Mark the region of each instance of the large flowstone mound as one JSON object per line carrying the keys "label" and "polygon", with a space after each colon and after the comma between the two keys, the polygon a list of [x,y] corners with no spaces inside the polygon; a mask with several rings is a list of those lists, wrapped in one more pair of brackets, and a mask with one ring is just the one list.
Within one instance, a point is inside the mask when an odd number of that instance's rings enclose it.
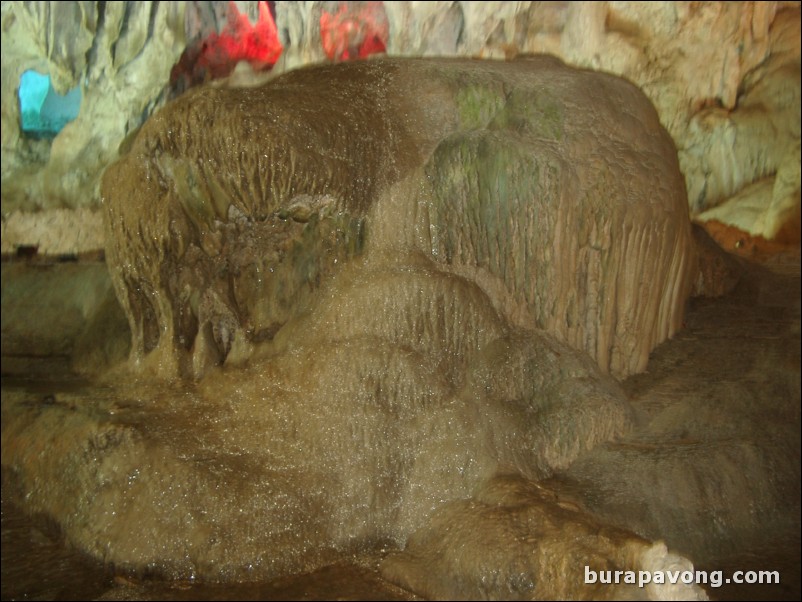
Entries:
{"label": "large flowstone mound", "polygon": [[163,109],[145,124],[122,159],[107,171],[102,188],[110,240],[108,253],[113,279],[132,328],[132,361],[157,366],[162,373],[203,374],[208,365],[250,357],[254,346],[267,341],[310,304],[319,285],[350,258],[363,253],[421,251],[437,264],[478,284],[510,325],[544,329],[595,359],[603,371],[622,377],[645,369],[649,352],[678,329],[696,268],[684,186],[673,144],[648,100],[636,87],[617,77],[570,68],[547,56],[511,62],[391,59],[300,69],[257,88],[197,88]]}
{"label": "large flowstone mound", "polygon": [[[530,488],[633,429],[633,408],[615,378],[643,369],[651,349],[678,329],[697,268],[676,151],[648,101],[635,87],[615,77],[568,68],[555,59],[543,57],[505,63],[452,60],[380,60],[310,68],[288,73],[259,88],[197,88],[149,119],[103,180],[112,280],[131,327],[133,377],[92,392],[88,403],[60,394],[44,412],[32,412],[23,392],[3,401],[3,459],[29,511],[54,518],[74,546],[125,571],[210,580],[257,580],[310,570],[345,554],[387,544],[410,551],[384,567],[388,577],[429,595],[563,595],[576,575],[535,590],[548,571],[549,550],[599,566],[635,568],[661,565],[667,553],[629,531],[595,538],[597,521],[578,510],[570,512]],[[511,558],[503,550],[462,564],[468,590],[440,578],[428,584],[418,580],[442,526],[459,525],[466,511],[480,532],[543,540],[509,549],[535,559],[487,590],[482,577]],[[587,546],[561,547],[552,522],[588,539]],[[141,378],[140,371],[196,380]],[[455,537],[445,551],[464,547]],[[59,453],[40,454],[42,444]]]}

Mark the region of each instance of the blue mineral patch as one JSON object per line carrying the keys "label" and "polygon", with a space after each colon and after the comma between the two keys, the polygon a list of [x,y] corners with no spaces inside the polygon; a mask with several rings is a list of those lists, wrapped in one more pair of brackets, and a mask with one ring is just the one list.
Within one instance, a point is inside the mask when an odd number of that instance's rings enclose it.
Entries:
{"label": "blue mineral patch", "polygon": [[28,70],[22,74],[18,93],[20,105],[21,123],[21,129],[24,134],[37,138],[53,138],[62,130],[64,126],[78,116],[82,97],[80,87],[76,86],[64,95],[59,94],[53,87],[49,75],[44,75],[32,70]]}

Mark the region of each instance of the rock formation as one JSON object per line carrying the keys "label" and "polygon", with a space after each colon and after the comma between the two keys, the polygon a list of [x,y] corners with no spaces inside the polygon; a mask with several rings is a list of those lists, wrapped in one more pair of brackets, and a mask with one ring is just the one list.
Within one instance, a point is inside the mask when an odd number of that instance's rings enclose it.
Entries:
{"label": "rock formation", "polygon": [[[2,8],[4,39],[2,95],[3,99],[2,126],[3,163],[2,174],[4,214],[13,210],[31,211],[55,208],[96,207],[98,177],[116,154],[117,148],[126,135],[140,125],[159,100],[171,69],[184,47],[184,13],[179,3],[146,3],[44,2],[28,5],[5,3]],[[79,115],[52,140],[36,140],[20,135],[18,92],[21,73],[30,69],[50,75],[55,90],[61,94],[78,85],[84,91]]]}
{"label": "rock formation", "polygon": [[799,244],[800,199],[800,115],[802,111],[800,100],[800,42],[798,14],[786,11],[778,15],[774,23],[770,58],[747,75],[736,107],[729,111],[718,108],[705,109],[691,119],[689,148],[694,160],[688,172],[694,187],[689,190],[690,201],[698,206],[710,208],[698,215],[700,222],[714,219],[734,225],[751,235]]}
{"label": "rock formation", "polygon": [[[582,455],[632,429],[633,413],[617,381],[602,372],[626,374],[639,369],[652,346],[677,326],[696,275],[690,224],[674,148],[649,102],[630,84],[613,76],[573,69],[550,57],[491,64],[450,59],[385,59],[293,71],[259,88],[198,87],[165,107],[146,123],[121,160],[107,171],[102,184],[109,231],[108,264],[132,331],[132,386],[93,392],[90,408],[61,393],[37,416],[16,393],[4,406],[3,456],[30,510],[55,518],[73,545],[126,571],[154,570],[167,577],[242,580],[264,579],[329,563],[336,555],[384,540],[400,547],[439,507],[472,496],[500,472],[535,482],[568,468]],[[587,552],[635,568],[652,545],[622,530],[621,540],[589,542]],[[164,376],[196,376],[196,385],[145,378],[153,367]],[[565,522],[580,533],[593,518],[576,515]],[[551,514],[530,498],[530,515]],[[42,444],[59,453],[36,454]]]}
{"label": "rock formation", "polygon": [[284,324],[307,307],[311,292],[349,258],[369,247],[370,257],[397,253],[399,266],[408,253],[421,253],[438,266],[477,284],[509,325],[546,330],[593,357],[603,371],[622,376],[643,370],[651,349],[678,329],[697,266],[675,149],[648,101],[632,85],[611,76],[569,69],[553,58],[533,58],[509,63],[488,64],[455,60],[382,60],[297,70],[258,88],[202,88],[171,103],[147,123],[122,159],[105,173],[103,191],[109,226],[108,260],[115,286],[131,323],[134,363],[148,359],[163,372],[201,375],[208,362],[248,359],[253,345],[270,339]]}
{"label": "rock formation", "polygon": [[479,599],[536,600],[542,599],[595,600],[645,599],[654,600],[708,600],[698,583],[677,579],[671,584],[667,573],[694,575],[694,567],[686,558],[668,552],[664,544],[647,542],[627,532],[597,522],[547,488],[510,475],[497,477],[484,484],[470,500],[460,500],[443,505],[432,517],[430,523],[413,534],[404,552],[390,555],[381,566],[385,577],[429,599],[475,600]]}
{"label": "rock formation", "polygon": [[[724,382],[711,384],[708,370],[685,390],[669,374],[650,397],[633,394],[652,351],[681,328],[688,295],[727,292],[744,271],[688,219],[690,210],[724,212],[731,197],[746,199],[752,210],[726,218],[773,238],[790,237],[799,207],[799,3],[345,3],[276,3],[274,14],[258,3],[71,3],[3,3],[3,253],[24,242],[46,255],[105,247],[111,283],[103,266],[3,265],[3,370],[16,358],[28,370],[36,353],[70,357],[72,371],[93,374],[125,355],[131,329],[129,361],[98,384],[48,394],[3,388],[3,474],[28,511],[55,520],[72,546],[129,574],[215,581],[258,581],[314,569],[356,551],[397,548],[382,568],[384,576],[422,595],[449,597],[704,597],[697,588],[588,588],[566,566],[631,570],[690,569],[692,564],[660,542],[707,561],[799,527],[798,305],[773,333],[757,318],[752,342]],[[82,113],[51,141],[20,137],[14,87],[28,68],[49,71],[58,90],[83,85]],[[277,21],[263,26],[284,48],[271,73],[254,74],[259,64],[223,62],[203,40],[235,38],[250,26],[244,14]],[[188,69],[190,85],[225,72],[232,76],[183,91],[171,67]],[[369,54],[383,47],[391,57],[303,67]],[[772,351],[768,367],[746,361],[764,346]],[[62,321],[31,323],[29,305]],[[664,363],[718,363],[712,357],[668,358]],[[499,60],[399,56],[465,55]],[[719,351],[735,341],[715,332]],[[40,271],[58,272],[47,287]]]}
{"label": "rock formation", "polygon": [[75,372],[95,375],[113,365],[125,360],[129,349],[128,324],[118,302],[105,265],[99,263],[77,264],[77,257],[68,262],[32,265],[23,262],[2,264],[2,375],[16,374],[66,377]]}

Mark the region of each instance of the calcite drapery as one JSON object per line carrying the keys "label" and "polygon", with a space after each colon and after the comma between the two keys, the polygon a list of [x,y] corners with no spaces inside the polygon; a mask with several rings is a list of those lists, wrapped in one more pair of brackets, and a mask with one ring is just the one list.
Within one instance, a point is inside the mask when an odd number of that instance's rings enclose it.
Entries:
{"label": "calcite drapery", "polygon": [[442,268],[476,282],[511,325],[545,329],[596,359],[602,370],[621,377],[644,369],[651,349],[678,329],[696,268],[682,180],[673,145],[649,102],[638,89],[617,77],[569,68],[549,56],[508,62],[391,59],[299,69],[257,88],[198,88],[164,108],[143,127],[126,155],[106,172],[102,189],[108,215],[110,268],[133,331],[133,359],[153,358],[163,371],[202,374],[209,363],[250,356],[252,344],[268,340],[312,299],[312,291],[346,259],[369,249],[370,254],[421,252]]}

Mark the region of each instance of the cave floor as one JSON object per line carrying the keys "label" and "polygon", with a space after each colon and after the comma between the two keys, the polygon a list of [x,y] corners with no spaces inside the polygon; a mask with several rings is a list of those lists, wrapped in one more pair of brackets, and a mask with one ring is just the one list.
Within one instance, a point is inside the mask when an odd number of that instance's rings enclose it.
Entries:
{"label": "cave floor", "polygon": [[[685,329],[654,351],[647,371],[622,383],[635,406],[644,415],[660,413],[685,387],[703,395],[698,389],[748,378],[745,366],[771,366],[774,374],[781,374],[799,392],[800,366],[800,264],[798,252],[744,263],[745,275],[734,291],[720,299],[698,298],[689,301]],[[151,600],[303,600],[326,599],[367,600],[416,600],[415,596],[381,579],[377,567],[382,555],[376,552],[360,557],[350,557],[310,574],[290,576],[270,583],[213,585],[134,579],[112,573],[66,547],[56,527],[44,519],[28,517],[9,500],[4,486],[2,509],[2,600],[130,599]],[[782,584],[773,586],[733,585],[708,590],[711,599],[776,600],[800,600],[800,534],[798,530],[778,540],[768,540],[708,563],[698,563],[696,568],[725,571],[759,569],[780,570]],[[80,391],[83,383],[74,381],[36,382],[3,377],[2,390],[23,389],[39,392]],[[798,509],[800,485],[798,481],[789,486]],[[790,416],[799,425],[799,398]],[[799,450],[798,439],[789,448]]]}

